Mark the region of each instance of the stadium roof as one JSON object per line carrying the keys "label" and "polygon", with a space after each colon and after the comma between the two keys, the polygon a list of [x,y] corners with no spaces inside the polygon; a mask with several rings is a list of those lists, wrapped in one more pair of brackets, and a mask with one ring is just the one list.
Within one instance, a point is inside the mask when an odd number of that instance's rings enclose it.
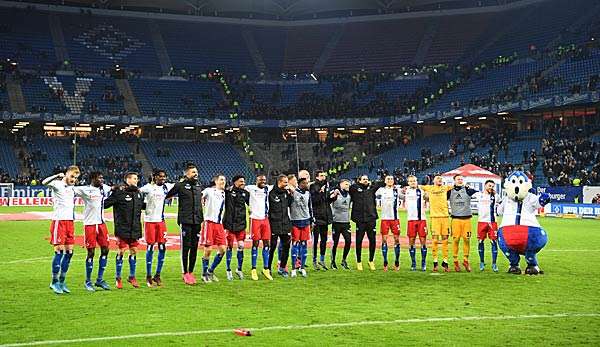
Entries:
{"label": "stadium roof", "polygon": [[[65,5],[83,7],[113,9],[122,9],[209,16],[243,18],[293,20],[384,14],[430,10],[463,8],[511,3],[521,0],[498,0],[494,1],[484,0],[479,1],[473,0],[69,0],[64,2]],[[34,1],[30,2],[50,4],[56,4],[56,1]]]}

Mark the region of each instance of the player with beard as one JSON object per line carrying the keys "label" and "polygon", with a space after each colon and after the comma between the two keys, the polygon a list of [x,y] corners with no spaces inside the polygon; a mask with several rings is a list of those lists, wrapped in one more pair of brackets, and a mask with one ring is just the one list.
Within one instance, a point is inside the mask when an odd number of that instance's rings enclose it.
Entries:
{"label": "player with beard", "polygon": [[231,270],[232,252],[233,244],[237,243],[237,267],[235,272],[240,280],[244,278],[242,270],[244,254],[244,243],[246,236],[246,206],[249,202],[250,195],[245,189],[245,178],[243,175],[233,176],[232,181],[233,185],[225,190],[225,209],[223,222],[226,233],[227,248],[226,253],[227,279],[232,281],[233,275]]}
{"label": "player with beard", "polygon": [[185,170],[184,177],[180,182],[177,182],[164,198],[169,199],[176,196],[178,197],[178,212],[177,223],[179,224],[181,232],[180,240],[181,246],[181,255],[182,277],[185,284],[190,285],[196,284],[196,279],[193,274],[197,257],[197,253],[199,237],[203,220],[202,201],[202,190],[198,178],[198,172],[197,167],[193,164],[188,164]]}

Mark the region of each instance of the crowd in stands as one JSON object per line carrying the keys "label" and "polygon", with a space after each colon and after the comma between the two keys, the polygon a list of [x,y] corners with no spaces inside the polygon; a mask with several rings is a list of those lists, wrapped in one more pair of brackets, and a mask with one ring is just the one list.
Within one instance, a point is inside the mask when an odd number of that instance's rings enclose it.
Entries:
{"label": "crowd in stands", "polygon": [[[126,173],[131,171],[136,172],[141,172],[142,167],[142,163],[136,160],[135,159],[133,154],[121,156],[99,156],[95,157],[87,156],[78,160],[78,164],[83,173],[80,179],[80,183],[89,183],[87,179],[87,174],[94,171],[99,171],[103,173],[104,179],[106,184],[112,185],[121,183]],[[54,167],[53,173],[65,172],[66,168],[67,167],[58,165]],[[143,180],[142,176],[139,180]]]}
{"label": "crowd in stands", "polygon": [[[241,104],[247,104],[252,105],[246,110],[237,110],[249,118],[276,119],[286,118],[337,117],[374,116],[387,116],[410,113],[414,113],[418,110],[417,105],[421,99],[426,98],[430,93],[430,89],[436,91],[447,65],[437,67],[425,66],[417,69],[413,68],[405,68],[399,72],[385,73],[371,73],[363,72],[352,74],[324,75],[319,77],[319,83],[327,82],[332,84],[333,91],[331,95],[313,92],[302,93],[293,105],[278,106],[282,96],[281,86],[277,88],[265,101],[260,99],[253,82],[243,79],[230,78],[236,100]],[[384,82],[393,80],[403,74],[410,75],[421,74],[421,78],[427,78],[428,82],[424,86],[408,93],[391,96],[384,92],[378,92],[374,90],[377,85]],[[370,95],[374,97],[366,104],[359,101]]]}
{"label": "crowd in stands", "polygon": [[[2,71],[0,69],[0,94],[4,94],[7,92],[6,85],[6,74]],[[1,97],[0,99],[0,112],[5,110],[9,108],[8,105],[5,105],[4,101]]]}
{"label": "crowd in stands", "polygon": [[[103,173],[106,184],[116,184],[121,182],[125,174],[130,171],[141,172],[142,167],[142,163],[136,160],[134,154],[130,154],[118,156],[100,155],[95,156],[90,154],[83,155],[78,155],[77,164],[83,172],[80,178],[80,183],[87,184],[87,174],[93,171],[99,171]],[[40,180],[44,178],[39,167],[36,163],[52,161],[46,152],[32,144],[33,136],[22,135],[16,137],[15,145],[17,148],[18,158],[26,171],[24,175],[9,180],[16,184],[29,184],[33,185],[38,184]],[[97,134],[79,138],[78,139],[79,146],[94,147],[100,148],[104,146],[109,146],[115,139],[131,141],[138,139],[129,135],[103,134]],[[52,169],[52,173],[64,172],[68,165],[64,164],[56,164]],[[73,147],[70,146],[68,156],[73,157]],[[141,180],[145,179],[141,176]]]}
{"label": "crowd in stands", "polygon": [[[456,109],[464,106],[475,107],[486,106],[494,104],[520,101],[531,95],[535,95],[553,88],[566,86],[571,94],[578,94],[585,91],[599,91],[598,74],[592,74],[588,75],[585,84],[577,83],[566,85],[563,76],[558,76],[551,74],[543,75],[543,68],[535,72],[527,75],[517,83],[493,95],[469,100],[468,105],[462,105],[457,101],[451,102],[451,108]],[[592,51],[587,45],[572,45],[566,46],[559,46],[552,50],[535,56],[535,59],[550,59],[553,61],[570,58],[574,60],[582,60],[590,58]],[[485,79],[485,73],[489,68],[484,62],[481,65],[471,70],[465,70],[474,73],[476,78]],[[497,67],[492,64],[492,68]]]}
{"label": "crowd in stands", "polygon": [[[157,148],[156,151],[155,156],[158,157],[169,157],[171,156],[171,152],[170,148],[165,148],[167,147],[162,148],[161,146],[161,148]],[[179,168],[175,168],[176,170]]]}
{"label": "crowd in stands", "polygon": [[2,168],[0,168],[0,183],[11,183],[12,181],[12,180],[9,173],[7,172]]}
{"label": "crowd in stands", "polygon": [[567,127],[565,128],[552,128],[547,132],[547,136],[542,141],[542,152],[545,158],[543,165],[543,170],[545,175],[548,179],[548,183],[552,186],[581,185],[595,185],[600,184],[600,143],[593,140],[587,135],[585,130],[574,127]]}
{"label": "crowd in stands", "polygon": [[[379,162],[378,164],[371,160],[368,168],[371,173],[375,168],[379,177],[390,174],[394,176],[397,182],[406,182],[406,178],[410,175],[418,174],[423,177],[421,182],[428,185],[439,172],[433,172],[429,169],[436,166],[460,155],[460,166],[471,163],[487,169],[498,174],[507,174],[506,170],[500,170],[501,166],[497,161],[498,151],[503,150],[508,151],[509,130],[505,130],[498,133],[496,129],[486,128],[477,128],[454,138],[450,144],[447,152],[434,153],[429,147],[422,147],[420,153],[420,158],[416,159],[405,159],[402,167],[396,167],[390,172],[384,169],[384,162]],[[485,148],[489,147],[489,155],[478,155],[474,151],[479,148]],[[403,145],[409,145],[405,141]]]}

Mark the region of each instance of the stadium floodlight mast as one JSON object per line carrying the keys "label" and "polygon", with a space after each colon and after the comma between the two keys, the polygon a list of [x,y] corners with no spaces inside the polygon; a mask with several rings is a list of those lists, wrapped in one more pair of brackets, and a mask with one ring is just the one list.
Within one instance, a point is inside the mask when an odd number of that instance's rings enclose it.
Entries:
{"label": "stadium floodlight mast", "polygon": [[299,172],[299,153],[298,136],[298,128],[295,128],[295,138],[296,156],[296,160],[297,168],[296,172]]}
{"label": "stadium floodlight mast", "polygon": [[73,149],[73,165],[77,165],[76,156],[77,158],[77,131],[78,125],[76,122],[74,128]]}

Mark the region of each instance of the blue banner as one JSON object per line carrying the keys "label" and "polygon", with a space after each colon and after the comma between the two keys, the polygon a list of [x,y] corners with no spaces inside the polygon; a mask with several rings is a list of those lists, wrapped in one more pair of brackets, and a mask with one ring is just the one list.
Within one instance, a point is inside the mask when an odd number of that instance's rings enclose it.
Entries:
{"label": "blue banner", "polygon": [[537,194],[544,193],[550,194],[551,202],[556,203],[577,203],[582,202],[583,194],[583,187],[564,186],[566,187],[537,187]]}
{"label": "blue banner", "polygon": [[556,203],[550,203],[550,209],[546,208],[546,214],[558,214],[562,215],[567,214],[571,214],[579,216],[585,216],[589,217],[591,216],[596,217],[600,216],[600,205],[596,204],[578,204]]}
{"label": "blue banner", "polygon": [[548,97],[538,97],[520,101],[470,108],[466,107],[452,110],[434,111],[434,110],[412,115],[399,114],[393,116],[373,117],[325,118],[306,118],[282,120],[266,119],[246,119],[243,114],[239,119],[230,119],[226,113],[218,115],[216,119],[210,119],[198,117],[115,116],[107,115],[34,113],[15,113],[7,111],[0,113],[0,120],[37,120],[49,122],[73,122],[88,123],[92,122],[122,124],[156,124],[180,126],[199,126],[203,127],[214,126],[235,127],[242,126],[246,127],[289,128],[307,127],[305,128],[327,127],[381,126],[397,125],[429,120],[451,118],[461,116],[486,115],[511,110],[527,110],[537,108],[557,107],[570,104],[586,104],[598,102],[600,97],[597,91],[579,94],[565,95],[559,95]]}
{"label": "blue banner", "polygon": [[9,197],[48,197],[52,196],[51,189],[47,187],[42,185],[32,186],[16,186],[11,190],[9,186],[4,185],[0,187],[0,197],[6,198]]}

